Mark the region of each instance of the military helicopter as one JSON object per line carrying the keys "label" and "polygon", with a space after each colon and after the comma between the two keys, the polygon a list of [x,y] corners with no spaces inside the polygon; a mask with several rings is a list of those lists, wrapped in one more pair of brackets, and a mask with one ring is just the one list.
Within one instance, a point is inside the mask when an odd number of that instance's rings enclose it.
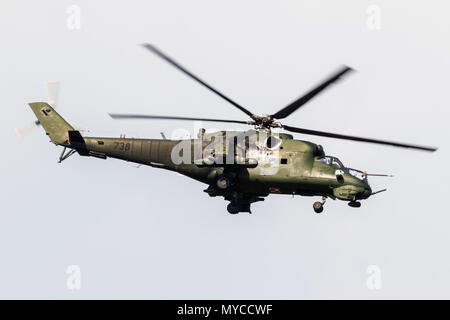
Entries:
{"label": "military helicopter", "polygon": [[245,212],[251,213],[250,204],[263,200],[271,194],[283,194],[322,197],[322,201],[314,201],[313,208],[316,213],[321,213],[327,198],[346,201],[350,207],[361,207],[361,201],[386,190],[372,191],[368,181],[368,176],[390,176],[382,174],[372,174],[359,170],[346,167],[338,158],[326,155],[322,146],[311,142],[294,139],[292,134],[277,132],[281,130],[303,134],[407,148],[433,152],[438,148],[312,130],[283,124],[278,121],[286,118],[343,76],[353,70],[345,65],[311,90],[287,106],[272,114],[258,115],[232,100],[205,82],[153,45],[143,44],[144,48],[155,54],[247,115],[249,120],[238,120],[135,114],[109,114],[114,119],[143,119],[178,120],[215,122],[251,125],[252,129],[245,131],[222,131],[209,133],[200,128],[197,139],[169,140],[163,134],[163,139],[149,139],[90,137],[85,137],[68,123],[47,103],[39,102],[29,104],[50,139],[55,145],[64,147],[58,161],[64,161],[76,152],[81,156],[89,156],[104,159],[110,157],[177,172],[208,185],[204,191],[211,197],[219,196],[230,202],[226,208],[230,214]]}

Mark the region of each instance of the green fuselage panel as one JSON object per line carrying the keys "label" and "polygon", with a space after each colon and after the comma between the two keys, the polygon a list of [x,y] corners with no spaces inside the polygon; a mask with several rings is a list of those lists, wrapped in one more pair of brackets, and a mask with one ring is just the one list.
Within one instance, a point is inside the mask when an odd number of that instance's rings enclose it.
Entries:
{"label": "green fuselage panel", "polygon": [[[175,164],[172,160],[173,149],[181,140],[149,139],[107,138],[84,137],[87,150],[95,154],[101,154],[110,157],[165,169],[175,171],[199,181],[209,184],[214,183],[217,178],[225,173],[231,173],[239,182],[235,189],[243,193],[265,195],[270,193],[315,195],[322,194],[333,195],[333,189],[343,186],[335,177],[335,169],[331,166],[315,160],[314,149],[316,145],[304,141],[289,139],[283,141],[276,151],[267,149],[255,150],[250,156],[258,160],[258,165],[254,168],[247,168],[243,166],[229,164],[213,167],[200,167],[193,163],[199,155],[195,151],[194,145],[198,140],[187,140],[191,147],[190,163]],[[351,176],[346,176],[346,180],[354,178]]]}

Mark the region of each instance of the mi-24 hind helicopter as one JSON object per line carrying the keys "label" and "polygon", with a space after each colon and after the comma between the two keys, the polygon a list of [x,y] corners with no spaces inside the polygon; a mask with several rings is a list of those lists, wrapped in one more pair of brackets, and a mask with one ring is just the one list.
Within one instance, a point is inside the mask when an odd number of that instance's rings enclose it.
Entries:
{"label": "mi-24 hind helicopter", "polygon": [[429,151],[435,151],[437,148],[318,131],[281,124],[279,120],[284,119],[353,69],[345,66],[308,92],[274,114],[258,116],[229,98],[199,78],[150,43],[143,46],[188,76],[213,92],[250,117],[249,121],[237,120],[133,114],[109,114],[113,119],[151,119],[201,121],[231,123],[251,125],[253,129],[244,132],[232,131],[224,131],[208,133],[201,128],[197,139],[177,140],[161,139],[146,139],[87,137],[83,136],[68,123],[47,103],[39,102],[29,104],[52,142],[64,148],[59,159],[60,163],[76,152],[81,156],[90,156],[104,159],[110,157],[178,172],[208,185],[206,191],[211,197],[220,196],[230,202],[227,207],[228,213],[250,212],[251,203],[261,201],[270,194],[283,194],[307,196],[321,196],[322,200],[314,203],[313,208],[316,213],[320,213],[327,198],[347,201],[351,207],[360,207],[360,201],[385,190],[372,191],[368,181],[369,173],[345,167],[338,158],[326,155],[322,146],[307,141],[297,140],[290,134],[276,132],[281,129],[296,133]]}

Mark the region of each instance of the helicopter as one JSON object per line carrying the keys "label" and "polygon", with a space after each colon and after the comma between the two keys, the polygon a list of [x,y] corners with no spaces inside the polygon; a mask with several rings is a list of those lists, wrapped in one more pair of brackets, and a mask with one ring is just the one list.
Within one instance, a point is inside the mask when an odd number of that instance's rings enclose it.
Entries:
{"label": "helicopter", "polygon": [[87,137],[67,123],[48,103],[42,102],[29,103],[31,109],[53,144],[64,147],[59,158],[60,163],[75,154],[103,159],[114,158],[177,172],[207,185],[204,191],[211,197],[222,197],[229,202],[226,209],[231,215],[243,212],[251,213],[251,203],[262,201],[271,194],[283,194],[305,196],[318,196],[322,199],[313,203],[314,212],[321,213],[328,198],[347,202],[350,207],[357,208],[361,206],[361,201],[386,190],[372,191],[368,180],[368,176],[391,176],[384,174],[373,174],[360,170],[347,167],[336,157],[327,155],[321,145],[307,141],[294,139],[293,135],[279,130],[308,135],[363,142],[434,152],[438,148],[333,133],[308,129],[283,124],[279,121],[286,118],[352,70],[349,66],[343,66],[315,87],[285,107],[272,114],[257,115],[228,97],[204,81],[153,45],[147,43],[142,46],[235,107],[248,116],[250,120],[240,120],[137,114],[108,114],[115,119],[205,121],[249,125],[254,128],[246,131],[229,131],[225,130],[207,133],[204,127],[200,129],[196,139],[166,139],[162,132],[162,139],[144,139],[128,138],[122,135],[118,138],[102,137]]}

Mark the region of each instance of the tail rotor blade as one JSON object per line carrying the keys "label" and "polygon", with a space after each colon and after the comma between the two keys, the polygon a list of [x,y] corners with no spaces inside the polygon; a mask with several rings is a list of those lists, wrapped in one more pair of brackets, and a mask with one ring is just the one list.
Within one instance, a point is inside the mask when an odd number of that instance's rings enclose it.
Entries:
{"label": "tail rotor blade", "polygon": [[[47,83],[47,102],[54,108],[56,107],[59,93],[60,82],[58,81],[52,81]],[[36,122],[32,122],[25,126],[21,128],[15,128],[14,131],[15,134],[18,139],[21,140],[31,133],[33,131],[38,127],[40,126],[40,122],[38,121],[34,121]]]}
{"label": "tail rotor blade", "polygon": [[38,127],[40,126],[40,122],[38,121],[34,121],[36,122],[32,122],[25,126],[21,128],[15,128],[14,131],[15,134],[18,139],[21,140],[26,136],[32,132]]}
{"label": "tail rotor blade", "polygon": [[54,108],[56,108],[59,94],[60,82],[58,81],[51,81],[53,82],[48,82],[47,87],[47,102]]}

